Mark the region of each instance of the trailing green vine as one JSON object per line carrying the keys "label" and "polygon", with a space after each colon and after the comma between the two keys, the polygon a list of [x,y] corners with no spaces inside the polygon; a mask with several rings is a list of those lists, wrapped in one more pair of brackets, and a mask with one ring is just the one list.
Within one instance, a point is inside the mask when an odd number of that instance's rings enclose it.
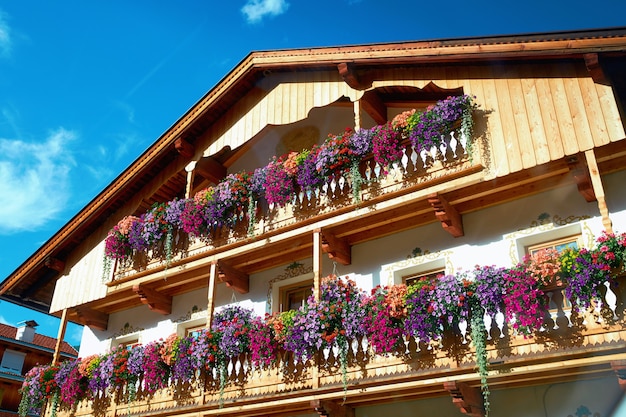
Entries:
{"label": "trailing green vine", "polygon": [[475,350],[475,355],[476,365],[480,377],[481,385],[481,389],[483,397],[483,403],[486,417],[488,416],[490,408],[490,403],[489,399],[490,393],[487,380],[488,376],[488,363],[486,347],[486,330],[480,308],[473,308],[471,320],[471,335]]}
{"label": "trailing green vine", "polygon": [[361,174],[359,170],[359,161],[352,161],[350,165],[350,170],[349,172],[352,184],[352,192],[353,198],[355,203],[361,203],[361,196],[360,194],[362,186],[365,182],[365,181]]}

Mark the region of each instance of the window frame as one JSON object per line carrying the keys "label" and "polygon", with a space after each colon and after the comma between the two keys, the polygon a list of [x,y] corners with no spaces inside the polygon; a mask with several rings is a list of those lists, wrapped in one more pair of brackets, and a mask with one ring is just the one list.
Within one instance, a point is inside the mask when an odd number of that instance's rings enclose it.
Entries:
{"label": "window frame", "polygon": [[443,271],[444,275],[452,273],[454,269],[451,259],[452,251],[440,251],[409,258],[404,260],[388,264],[382,266],[380,275],[381,279],[381,286],[387,286],[398,285],[404,283],[407,277],[421,276],[430,272],[437,271]]}
{"label": "window frame", "polygon": [[272,314],[281,312],[281,304],[283,301],[281,298],[281,291],[283,288],[296,285],[297,286],[301,285],[306,282],[310,282],[312,288],[314,284],[314,274],[311,267],[311,271],[302,273],[292,276],[286,275],[278,277],[270,282],[269,286],[267,304],[267,309],[268,313]]}
{"label": "window frame", "polygon": [[[7,348],[4,352],[2,358],[0,362],[0,369],[7,370],[17,374],[22,375],[22,371],[24,367],[25,358],[27,354],[26,353]],[[11,356],[14,359],[14,363],[21,362],[19,369],[7,366],[8,365],[12,365],[11,360]]]}

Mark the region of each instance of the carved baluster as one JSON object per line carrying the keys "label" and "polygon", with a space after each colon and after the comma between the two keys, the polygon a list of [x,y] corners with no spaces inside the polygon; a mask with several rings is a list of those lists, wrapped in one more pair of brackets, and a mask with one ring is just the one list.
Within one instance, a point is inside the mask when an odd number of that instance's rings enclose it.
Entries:
{"label": "carved baluster", "polygon": [[492,339],[491,335],[492,321],[492,317],[489,313],[488,315],[486,308],[483,316],[483,320],[487,334],[487,340],[491,340]]}
{"label": "carved baluster", "polygon": [[613,320],[618,320],[618,316],[616,314],[617,300],[617,296],[613,291],[610,286],[610,283],[611,282],[607,281],[603,283],[607,289],[605,295],[605,300],[608,306],[612,312],[613,314]]}
{"label": "carved baluster", "polygon": [[448,148],[445,139],[446,139],[445,136],[442,135],[442,139],[441,143],[439,147],[440,153],[441,151],[442,159],[443,161],[447,161],[447,152],[446,152]]}
{"label": "carved baluster", "polygon": [[402,168],[402,170],[404,174],[408,173],[408,164],[409,158],[407,155],[406,151],[406,147],[403,147],[402,151],[402,155],[400,160],[400,164]]}
{"label": "carved baluster", "polygon": [[373,171],[374,176],[374,180],[377,181],[380,179],[381,171],[382,173],[382,168],[378,162],[375,162],[375,163]]}
{"label": "carved baluster", "polygon": [[467,333],[467,329],[468,325],[467,320],[463,319],[459,321],[458,326],[462,336],[462,344],[467,344],[467,339],[466,337]]}
{"label": "carved baluster", "polygon": [[455,135],[456,131],[451,131],[450,134],[450,148],[452,152],[453,156],[453,158],[457,159],[457,146],[459,143],[456,138]]}
{"label": "carved baluster", "polygon": [[414,172],[418,171],[417,163],[418,159],[418,155],[419,156],[414,147],[411,146],[410,148],[411,152],[410,155],[410,159],[412,163],[413,169]]}
{"label": "carved baluster", "polygon": [[498,311],[495,316],[495,320],[497,324],[497,326],[500,331],[500,338],[504,338],[505,336],[504,331],[505,317],[503,313],[499,310]]}

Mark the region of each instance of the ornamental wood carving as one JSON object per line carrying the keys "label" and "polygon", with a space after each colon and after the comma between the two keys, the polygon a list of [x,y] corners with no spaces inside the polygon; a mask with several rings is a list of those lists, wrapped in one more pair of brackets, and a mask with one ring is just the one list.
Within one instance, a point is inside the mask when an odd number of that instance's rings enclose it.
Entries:
{"label": "ornamental wood carving", "polygon": [[145,286],[141,284],[133,285],[133,290],[140,298],[142,303],[147,305],[153,311],[166,315],[171,314],[172,306],[172,296],[167,295]]}
{"label": "ornamental wood carving", "polygon": [[443,228],[455,237],[460,237],[464,235],[462,220],[460,213],[441,195],[437,193],[429,195],[428,200],[435,212],[435,216],[441,223]]}
{"label": "ornamental wood carving", "polygon": [[80,306],[73,308],[73,313],[81,320],[79,321],[92,329],[103,331],[106,331],[108,326],[108,321],[109,315],[96,310],[90,308],[86,306]]}
{"label": "ornamental wood carving", "polygon": [[375,90],[365,92],[363,96],[360,101],[361,107],[376,123],[380,125],[384,125],[387,121],[387,108],[383,101]]}
{"label": "ornamental wood carving", "polygon": [[483,403],[483,397],[480,388],[476,387],[470,387],[467,383],[454,381],[450,381],[448,382],[444,382],[444,388],[451,394],[453,403],[462,413],[472,417],[485,417],[485,411]]}
{"label": "ornamental wood carving", "polygon": [[356,90],[364,90],[368,88],[371,84],[363,81],[357,76],[351,63],[343,63],[339,63],[337,66],[339,73],[348,86]]}
{"label": "ornamental wood carving", "polygon": [[619,386],[622,390],[626,392],[626,360],[622,360],[618,361],[611,361],[611,367],[615,373],[617,377]]}
{"label": "ornamental wood carving", "polygon": [[194,145],[185,140],[181,138],[177,138],[174,144],[175,148],[180,155],[186,158],[191,158],[193,157],[195,153],[195,149]]}
{"label": "ornamental wood carving", "polygon": [[322,417],[355,417],[354,409],[346,405],[339,404],[338,402],[326,400],[312,400],[310,403],[312,408]]}
{"label": "ornamental wood carving", "polygon": [[324,253],[327,253],[330,259],[338,262],[344,265],[351,265],[351,246],[344,240],[336,237],[332,234],[328,232],[322,232],[321,246]]}
{"label": "ornamental wood carving", "polygon": [[574,156],[568,159],[568,166],[576,183],[579,193],[584,197],[587,202],[597,201],[588,167],[578,156]]}
{"label": "ornamental wood carving", "polygon": [[233,289],[242,294],[249,293],[249,275],[246,274],[240,271],[228,264],[222,261],[217,262],[218,273],[218,277],[220,281],[225,283],[228,287]]}
{"label": "ornamental wood carving", "polygon": [[45,266],[60,273],[62,273],[65,269],[65,262],[57,258],[51,257],[47,257],[45,260]]}

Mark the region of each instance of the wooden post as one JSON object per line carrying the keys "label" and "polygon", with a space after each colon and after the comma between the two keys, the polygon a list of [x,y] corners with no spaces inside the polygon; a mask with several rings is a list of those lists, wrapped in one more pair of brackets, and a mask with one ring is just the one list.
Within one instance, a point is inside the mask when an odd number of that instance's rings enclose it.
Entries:
{"label": "wooden post", "polygon": [[321,229],[315,229],[313,235],[313,262],[314,284],[314,296],[316,301],[320,301],[320,283],[321,279],[322,257],[322,243]]}
{"label": "wooden post", "polygon": [[354,118],[354,130],[357,131],[361,128],[361,112],[360,108],[361,108],[359,99],[358,101],[357,99],[353,104]]}
{"label": "wooden post", "polygon": [[191,198],[191,193],[193,188],[194,174],[195,174],[193,170],[187,172],[187,181],[185,193],[185,198]]}
{"label": "wooden post", "polygon": [[211,263],[210,268],[210,273],[208,287],[207,310],[207,315],[206,328],[209,329],[211,328],[213,315],[215,287],[217,279],[218,273],[218,268],[216,260]]}
{"label": "wooden post", "polygon": [[613,233],[612,222],[609,216],[609,211],[605,199],[605,195],[594,150],[592,149],[585,152],[585,155],[593,188],[597,201],[599,210],[602,217],[602,222],[607,233]]}
{"label": "wooden post", "polygon": [[[314,287],[313,291],[315,300],[320,301],[320,292],[321,270],[322,266],[321,229],[315,229],[313,235],[313,261]],[[312,389],[319,389],[319,372],[320,352],[316,352],[312,359],[316,362],[311,367]]]}
{"label": "wooden post", "polygon": [[67,324],[67,309],[63,309],[57,339],[53,356],[52,361],[54,365],[58,364],[60,359],[61,345],[62,345],[66,330]]}

